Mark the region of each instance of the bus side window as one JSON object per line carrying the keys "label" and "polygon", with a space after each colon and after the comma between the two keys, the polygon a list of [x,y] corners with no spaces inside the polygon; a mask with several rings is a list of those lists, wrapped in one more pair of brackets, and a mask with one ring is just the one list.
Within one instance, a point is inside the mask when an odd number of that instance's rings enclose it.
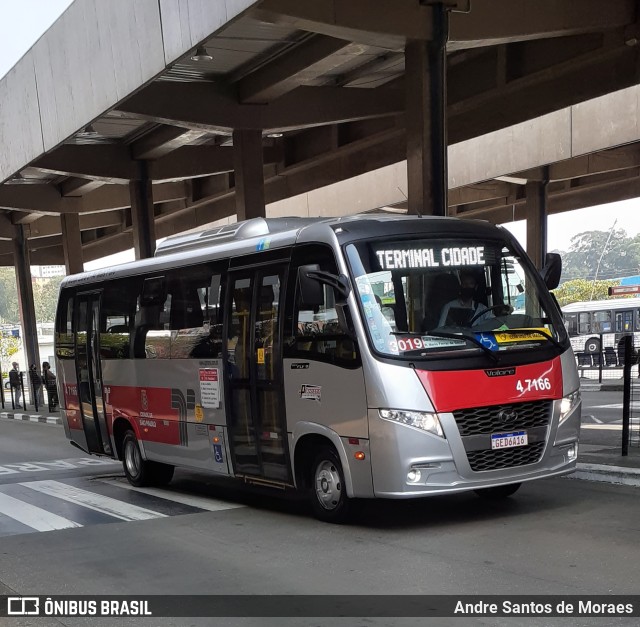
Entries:
{"label": "bus side window", "polygon": [[[335,295],[332,287],[323,286],[324,303],[315,309],[306,308],[302,305],[298,287],[296,284],[293,312],[293,336],[287,343],[287,356],[318,359],[335,363],[356,362],[358,358],[356,347],[352,339],[345,335],[340,327],[335,306]],[[337,266],[331,249],[323,246],[309,246],[296,249],[297,263],[292,263],[290,277],[297,277],[297,267],[311,261],[320,265],[321,270],[337,274]]]}
{"label": "bus side window", "polygon": [[139,280],[134,278],[128,278],[105,285],[102,296],[100,331],[100,350],[102,359],[130,359],[131,347],[131,328],[135,314],[134,301],[130,298],[123,298],[123,293],[137,295],[139,288]]}
{"label": "bus side window", "polygon": [[56,354],[59,359],[73,359],[75,356],[75,346],[73,332],[73,315],[74,293],[70,290],[66,290],[61,296],[58,310],[56,332]]}
{"label": "bus side window", "polygon": [[577,314],[573,313],[569,313],[564,316],[566,321],[565,325],[570,336],[577,335],[578,331],[578,318]]}
{"label": "bus side window", "polygon": [[142,289],[138,297],[137,308],[135,316],[135,330],[133,344],[134,357],[143,359],[170,358],[170,336],[169,331],[164,329],[164,316],[170,305],[169,295],[167,294],[165,276],[144,278]]}
{"label": "bus side window", "polygon": [[198,266],[172,274],[169,283],[169,291],[172,297],[168,327],[171,331],[171,358],[219,358],[222,352],[221,281],[223,275],[219,272],[214,272],[210,266]]}
{"label": "bus side window", "polygon": [[590,314],[589,312],[582,312],[578,314],[578,330],[580,334],[584,334],[591,333],[591,329]]}
{"label": "bus side window", "polygon": [[612,331],[611,318],[611,311],[599,311],[593,313],[594,324],[593,325],[593,331],[597,333],[604,333]]}

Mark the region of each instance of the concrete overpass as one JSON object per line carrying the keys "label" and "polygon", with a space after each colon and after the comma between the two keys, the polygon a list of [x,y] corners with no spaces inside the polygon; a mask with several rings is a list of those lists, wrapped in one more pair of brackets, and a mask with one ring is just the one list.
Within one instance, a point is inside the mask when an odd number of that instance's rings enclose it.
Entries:
{"label": "concrete overpass", "polygon": [[443,8],[449,17],[446,63],[450,213],[501,221],[507,211],[530,220],[529,250],[538,264],[543,259],[545,212],[574,208],[595,192],[612,200],[636,195],[637,157],[634,147],[615,148],[638,140],[636,84],[640,83],[640,40],[637,3],[631,0],[447,0],[443,3],[426,0],[127,0],[77,0],[0,83],[0,264],[17,266],[24,306],[29,302],[28,264],[65,263],[69,272],[80,271],[83,262],[134,246],[138,258],[151,255],[157,238],[230,217],[244,218],[271,213],[348,213],[401,202],[411,211],[437,212],[438,139],[444,126],[431,122],[438,119],[437,39],[443,36]]}

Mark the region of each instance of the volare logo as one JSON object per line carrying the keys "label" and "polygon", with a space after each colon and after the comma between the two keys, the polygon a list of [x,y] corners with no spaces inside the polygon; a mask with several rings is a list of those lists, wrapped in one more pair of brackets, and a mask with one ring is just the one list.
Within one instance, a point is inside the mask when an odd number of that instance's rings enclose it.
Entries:
{"label": "volare logo", "polygon": [[147,393],[146,389],[142,389],[141,392],[141,406],[143,411],[147,411],[148,409],[148,400]]}
{"label": "volare logo", "polygon": [[512,368],[488,369],[485,370],[486,375],[489,377],[498,377],[515,375],[516,371],[516,367]]}

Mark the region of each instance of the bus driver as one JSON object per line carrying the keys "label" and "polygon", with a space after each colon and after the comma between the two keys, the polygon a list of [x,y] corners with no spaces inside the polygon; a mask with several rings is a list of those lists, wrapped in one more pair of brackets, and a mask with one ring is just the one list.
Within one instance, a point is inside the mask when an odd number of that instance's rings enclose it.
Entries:
{"label": "bus driver", "polygon": [[447,303],[443,307],[438,326],[457,326],[469,324],[470,321],[476,322],[485,318],[486,314],[481,314],[488,309],[485,305],[475,300],[477,281],[475,275],[471,272],[463,269],[460,273],[460,288],[458,297]]}

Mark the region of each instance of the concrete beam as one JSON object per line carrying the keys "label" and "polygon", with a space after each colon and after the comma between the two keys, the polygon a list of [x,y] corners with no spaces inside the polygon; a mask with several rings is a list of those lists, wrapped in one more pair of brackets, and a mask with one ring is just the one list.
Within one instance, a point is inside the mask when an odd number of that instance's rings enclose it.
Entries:
{"label": "concrete beam", "polygon": [[452,13],[449,50],[453,50],[480,46],[486,46],[544,38],[567,36],[590,32],[595,32],[623,27],[635,23],[637,7],[635,0],[609,0],[604,11],[601,0],[537,0],[533,2],[526,0],[472,0],[470,13]]}
{"label": "concrete beam", "polygon": [[31,166],[44,172],[90,179],[107,183],[123,184],[136,177],[136,163],[131,159],[128,147],[121,145],[68,145],[60,146],[50,153],[36,160]]}
{"label": "concrete beam", "polygon": [[19,185],[15,185],[5,184],[0,187],[0,208],[7,209],[17,209],[27,211],[38,211],[47,214],[56,215],[62,210],[62,201],[60,193],[54,186],[45,184]]}
{"label": "concrete beam", "polygon": [[81,197],[104,184],[103,181],[85,179],[83,178],[71,177],[62,183],[58,186],[63,197]]}
{"label": "concrete beam", "polygon": [[257,9],[253,9],[250,14],[257,19],[356,42],[394,50],[403,50],[406,39],[430,39],[432,35],[431,8],[419,2],[403,2],[399,4],[397,0],[378,0],[373,11],[370,0],[326,0],[319,2],[312,0],[264,0]]}
{"label": "concrete beam", "polygon": [[158,159],[183,146],[187,145],[205,135],[206,133],[202,131],[189,130],[182,128],[171,126],[163,125],[142,137],[131,144],[130,148],[132,160],[149,160]]}
{"label": "concrete beam", "polygon": [[344,62],[344,57],[340,58],[332,56],[345,51],[352,45],[349,41],[321,35],[314,35],[298,45],[293,46],[290,50],[280,55],[272,62],[251,73],[236,84],[239,101],[249,103],[266,103],[277,98],[301,85],[309,78],[313,78],[330,70]]}
{"label": "concrete beam", "polygon": [[[404,94],[402,90],[385,88],[373,90],[351,88],[319,87],[299,87],[269,105],[239,104],[230,93],[224,94],[211,84],[161,82],[151,84],[118,107],[119,111],[138,118],[164,124],[172,124],[198,130],[217,131],[229,131],[236,128],[257,129],[293,129],[397,114],[404,110]],[[194,106],[194,102],[204,103],[200,106]]]}
{"label": "concrete beam", "polygon": [[262,136],[260,131],[239,129],[233,132],[233,145],[236,210],[239,221],[257,217],[265,217],[264,167],[263,160]]}
{"label": "concrete beam", "polygon": [[178,149],[148,164],[149,176],[155,182],[211,175],[233,171],[233,148],[229,146],[204,146],[186,146]]}
{"label": "concrete beam", "polygon": [[70,214],[61,215],[62,244],[65,266],[67,275],[76,274],[82,272],[84,268],[83,261],[82,243],[79,216]]}

